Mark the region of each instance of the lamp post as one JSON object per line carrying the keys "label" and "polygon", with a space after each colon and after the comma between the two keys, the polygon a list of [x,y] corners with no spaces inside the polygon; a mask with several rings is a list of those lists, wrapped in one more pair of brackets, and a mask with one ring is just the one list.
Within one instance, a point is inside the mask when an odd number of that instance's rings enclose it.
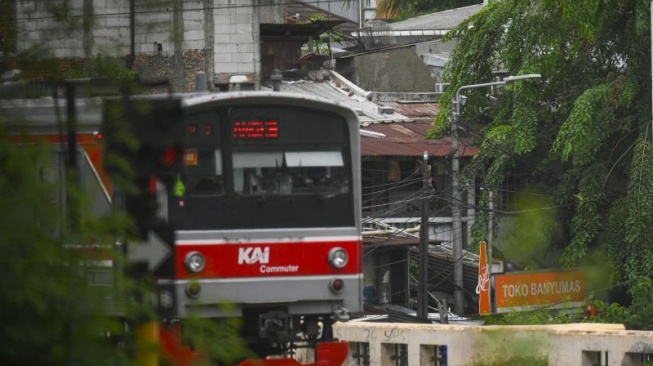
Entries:
{"label": "lamp post", "polygon": [[[461,92],[465,90],[484,87],[499,86],[522,80],[537,78],[541,78],[541,74],[524,74],[526,75],[509,76],[500,81],[460,86],[455,95],[454,105],[452,107],[451,126],[452,132],[451,140],[452,156],[452,225],[453,247],[454,281],[454,310],[456,314],[464,314],[464,309],[463,276],[462,247],[462,225],[461,208],[459,203],[461,201],[458,178],[459,173],[458,120],[460,116],[461,104]],[[489,243],[490,248],[493,243]]]}
{"label": "lamp post", "polygon": [[[429,200],[428,193],[423,194],[421,211],[422,215],[420,229],[420,242],[419,246],[420,250],[418,299],[417,316],[420,320],[428,321],[428,266],[429,232],[429,209],[428,204]],[[422,169],[423,187],[427,188],[429,185],[428,156],[428,152],[424,150],[423,154]]]}

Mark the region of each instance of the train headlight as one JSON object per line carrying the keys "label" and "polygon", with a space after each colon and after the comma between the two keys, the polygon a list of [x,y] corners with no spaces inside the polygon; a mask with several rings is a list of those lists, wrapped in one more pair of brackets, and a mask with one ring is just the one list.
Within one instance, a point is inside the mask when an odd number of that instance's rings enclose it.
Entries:
{"label": "train headlight", "polygon": [[204,255],[197,251],[193,251],[188,253],[185,258],[184,263],[187,269],[191,272],[196,273],[200,272],[204,269],[206,262]]}
{"label": "train headlight", "polygon": [[348,253],[345,249],[338,247],[332,249],[329,253],[328,259],[331,266],[338,269],[344,268],[347,265],[349,257]]}

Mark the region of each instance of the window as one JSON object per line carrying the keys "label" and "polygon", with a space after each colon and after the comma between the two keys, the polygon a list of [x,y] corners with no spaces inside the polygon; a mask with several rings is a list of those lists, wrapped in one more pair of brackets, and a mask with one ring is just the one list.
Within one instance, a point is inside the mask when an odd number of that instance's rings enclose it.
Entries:
{"label": "window", "polygon": [[184,161],[185,173],[183,178],[186,191],[186,195],[219,195],[224,193],[223,179],[222,158],[221,150],[217,149],[205,148],[198,149],[192,148],[188,148],[184,150]]}
{"label": "window", "polygon": [[234,177],[234,186],[237,193],[248,195],[277,194],[328,193],[345,193],[349,191],[349,184],[341,151],[306,151],[278,152],[236,152],[233,157]]}

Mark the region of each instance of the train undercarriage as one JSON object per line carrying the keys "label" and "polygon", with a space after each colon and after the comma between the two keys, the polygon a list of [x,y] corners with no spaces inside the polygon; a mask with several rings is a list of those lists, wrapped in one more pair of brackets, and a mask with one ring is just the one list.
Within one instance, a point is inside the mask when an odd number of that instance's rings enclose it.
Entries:
{"label": "train undercarriage", "polygon": [[[339,366],[343,364],[347,357],[349,349],[348,343],[336,340],[333,336],[333,323],[337,320],[331,315],[292,316],[280,310],[274,310],[262,312],[258,309],[248,309],[241,318],[243,322],[240,336],[251,353],[249,357],[240,359],[232,365],[245,366],[286,366],[304,365],[327,366]],[[183,335],[184,321],[171,320],[160,323],[159,336],[162,349],[162,364],[169,363],[175,366],[192,366],[214,364],[207,353],[186,342]],[[308,364],[300,361],[310,360]]]}

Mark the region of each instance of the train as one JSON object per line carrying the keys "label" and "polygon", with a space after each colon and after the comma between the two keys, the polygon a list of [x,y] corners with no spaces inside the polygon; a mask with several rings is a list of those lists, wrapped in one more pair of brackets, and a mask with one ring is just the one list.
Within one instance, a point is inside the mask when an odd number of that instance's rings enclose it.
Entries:
{"label": "train", "polygon": [[[59,178],[65,177],[65,167],[75,161],[83,188],[93,197],[94,211],[121,209],[128,213],[135,224],[135,233],[119,244],[131,262],[129,276],[148,277],[153,284],[162,338],[175,336],[188,318],[225,319],[239,317],[243,323],[241,336],[260,359],[285,353],[298,341],[313,345],[334,342],[332,324],[363,310],[362,287],[361,186],[359,119],[352,109],[315,97],[279,92],[252,91],[248,92],[197,93],[76,99],[62,133],[62,122],[54,116],[56,99],[2,101],[0,108],[8,108],[27,122],[20,129],[30,135],[46,137],[52,144]],[[130,183],[131,189],[118,188],[117,181]]]}

